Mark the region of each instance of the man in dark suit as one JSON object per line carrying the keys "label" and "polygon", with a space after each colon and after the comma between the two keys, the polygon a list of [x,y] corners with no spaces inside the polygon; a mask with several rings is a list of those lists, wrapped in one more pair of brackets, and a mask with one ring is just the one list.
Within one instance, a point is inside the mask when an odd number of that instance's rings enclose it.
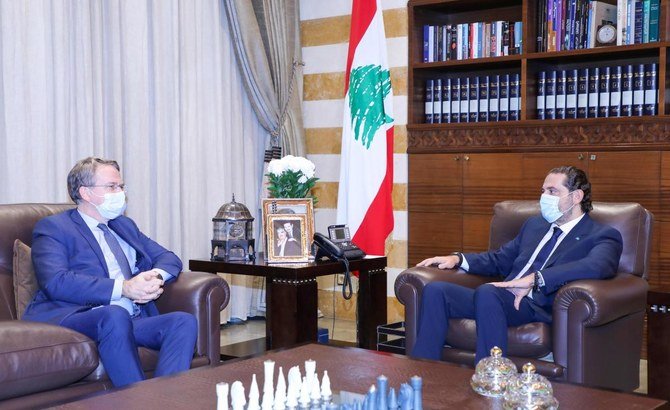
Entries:
{"label": "man in dark suit", "polygon": [[437,265],[441,269],[459,268],[479,275],[505,277],[504,281],[481,285],[476,290],[445,282],[431,282],[423,290],[417,340],[411,356],[439,360],[447,333],[449,318],[462,318],[475,319],[477,326],[476,362],[489,355],[490,348],[497,346],[507,352],[507,327],[533,322],[552,323],[552,304],[558,290],[569,282],[580,279],[605,279],[615,275],[622,249],[621,235],[616,229],[594,222],[587,213],[591,210],[591,186],[584,171],[565,165],[551,170],[544,181],[540,203],[542,215],[526,220],[518,236],[497,250],[476,254],[455,253],[451,255],[430,258],[420,262],[417,266]]}
{"label": "man in dark suit", "polygon": [[125,188],[117,162],[89,157],[78,162],[68,174],[68,191],[77,208],[40,220],[33,230],[32,259],[40,289],[25,312],[24,319],[56,324],[81,332],[97,342],[100,358],[114,386],[127,385],[144,379],[137,348],[141,346],[160,351],[155,373],[156,377],[189,369],[198,332],[195,316],[184,312],[159,313],[154,301],[162,295],[164,281],[173,280],[179,275],[182,265],[178,257],[144,235],[132,220],[122,215],[126,207]]}

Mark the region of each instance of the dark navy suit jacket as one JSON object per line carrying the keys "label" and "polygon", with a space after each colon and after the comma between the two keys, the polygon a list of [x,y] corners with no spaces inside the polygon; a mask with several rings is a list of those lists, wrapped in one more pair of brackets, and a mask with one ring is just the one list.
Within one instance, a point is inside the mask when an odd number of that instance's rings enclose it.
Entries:
{"label": "dark navy suit jacket", "polygon": [[[27,320],[60,324],[63,319],[72,314],[99,306],[109,304],[115,280],[110,279],[107,265],[100,247],[93,234],[75,208],[40,220],[33,230],[32,259],[36,275],[40,288],[27,308],[23,318]],[[180,273],[182,266],[181,260],[175,255],[141,233],[136,225],[129,217],[121,216],[108,222],[109,227],[137,251],[136,267],[142,272],[155,268],[163,269],[175,277]],[[153,301],[140,306],[142,316],[153,316],[159,313]]]}
{"label": "dark navy suit jacket", "polygon": [[[595,222],[586,214],[561,242],[548,260],[541,272],[546,284],[538,292],[533,292],[533,306],[544,310],[543,315],[551,313],[552,305],[557,292],[564,284],[581,279],[603,279],[612,277],[616,274],[622,249],[622,235],[614,228]],[[464,255],[469,265],[468,272],[489,276],[502,276],[509,280],[513,279],[525,266],[551,225],[540,216],[527,219],[520,232],[514,239],[495,251]]]}

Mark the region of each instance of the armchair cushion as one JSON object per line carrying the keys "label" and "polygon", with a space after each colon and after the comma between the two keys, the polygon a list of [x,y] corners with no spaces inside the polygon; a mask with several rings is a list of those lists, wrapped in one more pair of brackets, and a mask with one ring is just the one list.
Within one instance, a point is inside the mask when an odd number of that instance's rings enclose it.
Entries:
{"label": "armchair cushion", "polygon": [[31,256],[31,248],[18,239],[14,240],[13,257],[13,279],[17,318],[21,319],[26,308],[34,296],[38,289],[38,285],[32,263]]}
{"label": "armchair cushion", "polygon": [[12,320],[0,322],[0,388],[0,400],[66,386],[81,379],[93,371],[98,365],[97,344],[83,334],[58,326],[41,323]]}

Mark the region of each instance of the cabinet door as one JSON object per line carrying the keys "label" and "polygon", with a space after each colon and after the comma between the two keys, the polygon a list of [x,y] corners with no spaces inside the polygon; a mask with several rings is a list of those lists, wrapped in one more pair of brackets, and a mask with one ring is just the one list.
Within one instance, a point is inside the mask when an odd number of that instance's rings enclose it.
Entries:
{"label": "cabinet door", "polygon": [[458,154],[409,154],[408,159],[409,168],[408,173],[408,265],[412,266],[423,259],[456,251],[462,249],[462,156]]}
{"label": "cabinet door", "polygon": [[464,155],[463,168],[463,250],[467,252],[480,252],[488,249],[490,224],[493,213],[493,207],[497,202],[523,198],[523,183],[522,162],[523,154],[514,153],[494,154],[470,154]]}

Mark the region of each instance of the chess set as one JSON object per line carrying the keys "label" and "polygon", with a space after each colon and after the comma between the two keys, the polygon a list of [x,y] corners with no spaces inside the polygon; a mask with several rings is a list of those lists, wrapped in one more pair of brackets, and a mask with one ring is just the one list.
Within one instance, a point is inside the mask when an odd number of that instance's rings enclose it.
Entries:
{"label": "chess set", "polygon": [[413,376],[408,383],[404,383],[400,386],[397,395],[394,388],[388,388],[388,379],[382,375],[377,378],[376,385],[372,385],[365,395],[343,391],[336,395],[332,392],[328,372],[324,371],[320,383],[316,369],[316,361],[307,359],[304,364],[305,376],[301,375],[300,366],[292,366],[287,373],[288,385],[282,367],[279,367],[276,387],[274,383],[274,372],[275,362],[267,359],[264,363],[263,395],[261,400],[256,374],[252,375],[252,380],[247,397],[243,383],[237,380],[231,384],[224,382],[216,384],[217,410],[379,410],[422,410],[422,377]]}

